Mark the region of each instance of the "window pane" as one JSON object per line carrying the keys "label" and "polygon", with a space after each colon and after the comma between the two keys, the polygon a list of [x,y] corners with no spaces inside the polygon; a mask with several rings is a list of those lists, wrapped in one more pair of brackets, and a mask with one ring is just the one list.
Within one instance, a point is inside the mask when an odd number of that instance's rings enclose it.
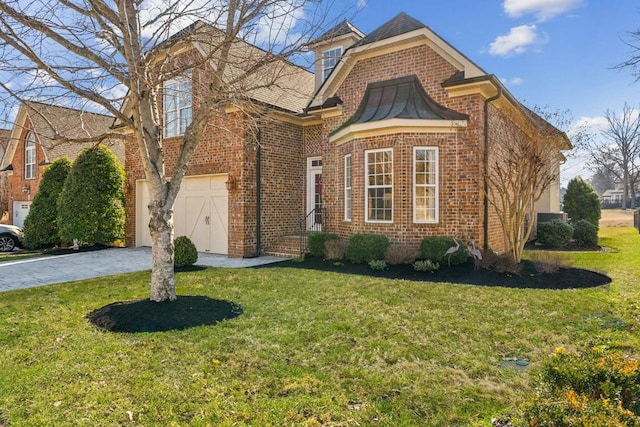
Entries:
{"label": "window pane", "polygon": [[418,222],[430,222],[437,221],[437,185],[438,181],[437,162],[437,149],[433,148],[425,149],[415,149],[414,166],[414,220]]}

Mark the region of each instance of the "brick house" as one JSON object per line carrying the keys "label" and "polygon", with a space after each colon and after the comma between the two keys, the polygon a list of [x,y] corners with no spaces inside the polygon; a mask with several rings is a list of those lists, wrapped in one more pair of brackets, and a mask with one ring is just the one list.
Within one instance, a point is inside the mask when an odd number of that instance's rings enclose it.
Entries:
{"label": "brick house", "polygon": [[[248,129],[242,112],[230,107],[212,120],[234,130],[231,134],[210,133],[203,137],[190,164],[174,210],[176,235],[189,235],[199,249],[237,257],[289,252],[298,248],[300,228],[329,231],[346,237],[357,232],[385,233],[392,242],[417,246],[426,235],[456,236],[502,252],[504,244],[498,218],[488,206],[481,188],[487,163],[484,150],[491,135],[489,116],[521,128],[523,133],[548,124],[520,104],[494,75],[488,74],[419,21],[403,13],[366,35],[345,21],[314,41],[315,74],[289,64],[282,66],[288,76],[279,87],[252,96],[252,101],[269,106],[269,115],[260,122],[257,131]],[[127,245],[149,245],[146,184],[136,147],[127,147]],[[168,170],[173,167],[172,147],[180,142],[179,116],[191,114],[191,100],[197,97],[198,80],[207,70],[195,70],[187,79],[167,85],[194,92],[181,100],[165,87],[165,133],[176,137],[164,139]],[[538,203],[537,212],[559,212],[559,188],[556,182]],[[557,152],[571,147],[566,135],[558,130],[549,142]],[[182,55],[199,55],[195,46]],[[559,176],[559,163],[553,166]]]}
{"label": "brick house", "polygon": [[[22,103],[17,114],[10,136],[8,145],[0,167],[1,172],[6,178],[9,220],[12,224],[22,227],[33,199],[38,190],[42,174],[47,165],[59,158],[66,157],[73,161],[83,149],[93,146],[97,142],[86,142],[80,143],[72,142],[60,143],[53,140],[56,135],[69,138],[90,138],[108,132],[113,123],[113,117],[59,106],[27,101]],[[122,162],[124,161],[124,145],[120,142],[107,143]]]}

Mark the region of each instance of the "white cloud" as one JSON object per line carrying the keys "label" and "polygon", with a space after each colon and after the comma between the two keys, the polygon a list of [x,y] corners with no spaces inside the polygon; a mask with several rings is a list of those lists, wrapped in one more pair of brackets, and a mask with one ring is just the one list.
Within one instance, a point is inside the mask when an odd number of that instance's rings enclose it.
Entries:
{"label": "white cloud", "polygon": [[514,77],[510,78],[500,78],[501,82],[506,85],[509,86],[514,86],[519,85],[523,83],[523,79],[520,77]]}
{"label": "white cloud", "polygon": [[507,35],[498,36],[494,42],[490,44],[490,48],[489,52],[491,55],[504,56],[508,56],[514,54],[520,54],[526,51],[529,46],[542,44],[547,42],[547,38],[538,35],[536,25],[520,25],[522,26],[513,27]]}
{"label": "white cloud", "polygon": [[607,119],[603,116],[598,116],[594,117],[581,117],[570,125],[567,133],[569,137],[581,131],[585,131],[590,134],[599,134],[608,127]]}
{"label": "white cloud", "polygon": [[578,7],[583,3],[583,0],[505,0],[503,6],[505,13],[511,17],[518,17],[529,14],[535,15],[539,21],[544,21],[553,18],[553,17]]}
{"label": "white cloud", "polygon": [[360,9],[361,9],[365,8],[368,4],[368,0],[358,0],[357,4],[357,8]]}

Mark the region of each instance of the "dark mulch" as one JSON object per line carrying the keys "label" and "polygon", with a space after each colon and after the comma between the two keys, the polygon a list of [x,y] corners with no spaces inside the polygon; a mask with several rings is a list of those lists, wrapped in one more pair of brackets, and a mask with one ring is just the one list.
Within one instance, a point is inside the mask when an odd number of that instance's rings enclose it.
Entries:
{"label": "dark mulch", "polygon": [[62,248],[58,247],[48,248],[41,250],[42,254],[47,255],[64,255],[73,253],[94,251],[107,249],[113,246],[99,244],[92,245],[83,245],[78,247],[78,249],[74,249],[71,247]]}
{"label": "dark mulch", "polygon": [[112,303],[93,311],[86,315],[87,319],[99,328],[111,332],[125,332],[129,333],[142,332],[156,332],[174,330],[180,330],[203,325],[214,325],[224,320],[232,319],[242,314],[243,310],[239,305],[226,301],[213,299],[205,296],[179,296],[175,301],[153,302],[147,299]]}
{"label": "dark mulch", "polygon": [[568,267],[560,267],[556,273],[541,273],[536,270],[534,264],[528,261],[523,261],[523,267],[519,274],[500,273],[495,271],[484,269],[475,270],[471,260],[464,264],[455,266],[449,266],[445,265],[435,272],[416,272],[411,265],[400,265],[390,266],[382,271],[373,270],[366,264],[338,263],[313,257],[306,257],[303,261],[297,260],[292,260],[260,267],[258,268],[301,268],[394,279],[402,279],[415,281],[444,282],[482,286],[495,286],[515,288],[554,289],[565,289],[586,288],[604,285],[610,283],[611,279],[606,275],[587,270]]}

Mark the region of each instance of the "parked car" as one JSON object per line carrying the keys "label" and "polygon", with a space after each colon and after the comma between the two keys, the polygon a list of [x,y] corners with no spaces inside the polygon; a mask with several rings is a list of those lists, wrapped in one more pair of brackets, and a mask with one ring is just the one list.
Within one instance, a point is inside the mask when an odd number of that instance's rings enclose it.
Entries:
{"label": "parked car", "polygon": [[9,252],[13,251],[17,247],[22,247],[23,239],[23,230],[17,226],[0,224],[0,252]]}

